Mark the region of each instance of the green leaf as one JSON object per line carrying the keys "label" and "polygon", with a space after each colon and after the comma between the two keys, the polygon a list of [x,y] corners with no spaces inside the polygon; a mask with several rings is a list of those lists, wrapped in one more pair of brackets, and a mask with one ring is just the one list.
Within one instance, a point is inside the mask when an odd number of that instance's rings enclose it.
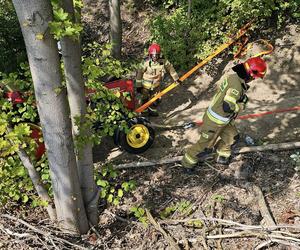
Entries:
{"label": "green leaf", "polygon": [[114,198],[113,201],[113,205],[119,205],[119,199],[118,198]]}
{"label": "green leaf", "polygon": [[68,36],[72,36],[76,34],[76,29],[70,26],[68,27],[66,27],[65,31],[65,35]]}
{"label": "green leaf", "polygon": [[97,185],[101,186],[102,187],[107,187],[109,185],[108,181],[99,179],[98,181],[97,179]]}
{"label": "green leaf", "polygon": [[30,198],[26,195],[23,195],[22,197],[22,201],[23,203],[27,203],[29,199]]}
{"label": "green leaf", "polygon": [[122,189],[118,189],[118,197],[122,198],[124,194]]}
{"label": "green leaf", "polygon": [[113,195],[111,194],[109,194],[107,198],[107,201],[110,203],[112,203],[113,199]]}
{"label": "green leaf", "polygon": [[54,10],[54,16],[55,20],[63,21],[67,20],[68,16],[68,13],[64,12],[65,11],[61,8],[57,9],[59,10]]}
{"label": "green leaf", "polygon": [[25,176],[26,174],[25,168],[21,166],[22,167],[18,167],[16,170],[16,175],[21,176]]}
{"label": "green leaf", "polygon": [[103,189],[102,189],[100,194],[101,198],[105,198],[107,194],[107,190]]}
{"label": "green leaf", "polygon": [[63,89],[63,87],[56,87],[54,90],[54,92],[57,94],[55,95],[59,95]]}
{"label": "green leaf", "polygon": [[41,177],[42,180],[49,180],[50,179],[50,175],[48,173],[46,174],[42,174]]}
{"label": "green leaf", "polygon": [[125,183],[122,183],[121,187],[127,192],[129,191],[129,183],[127,182],[123,182]]}

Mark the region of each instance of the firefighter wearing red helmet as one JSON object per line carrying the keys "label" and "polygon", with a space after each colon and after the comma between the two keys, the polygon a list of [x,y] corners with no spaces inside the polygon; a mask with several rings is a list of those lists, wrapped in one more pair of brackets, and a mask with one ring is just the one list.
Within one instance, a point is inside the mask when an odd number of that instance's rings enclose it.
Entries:
{"label": "firefighter wearing red helmet", "polygon": [[267,67],[266,63],[261,57],[253,57],[235,66],[218,81],[217,86],[217,91],[214,96],[212,101],[206,110],[203,119],[203,125],[201,126],[200,137],[197,142],[186,150],[182,160],[182,166],[191,171],[193,167],[211,157],[213,152],[216,152],[217,157],[215,162],[226,165],[229,164],[232,147],[237,143],[239,136],[235,123],[235,119],[240,111],[244,110],[248,101],[246,93],[249,88],[248,83],[255,79],[264,77],[266,73]]}
{"label": "firefighter wearing red helmet", "polygon": [[[165,73],[169,73],[174,81],[178,81],[179,77],[172,64],[166,59],[161,56],[161,48],[159,44],[154,43],[149,46],[148,52],[149,56],[143,61],[140,67],[137,72],[136,81],[136,85],[137,91],[142,94],[141,98],[141,102],[144,103],[148,101],[153,96],[160,91],[161,83]],[[155,109],[156,104],[150,106],[146,111],[149,115],[156,116],[158,115],[156,108]]]}

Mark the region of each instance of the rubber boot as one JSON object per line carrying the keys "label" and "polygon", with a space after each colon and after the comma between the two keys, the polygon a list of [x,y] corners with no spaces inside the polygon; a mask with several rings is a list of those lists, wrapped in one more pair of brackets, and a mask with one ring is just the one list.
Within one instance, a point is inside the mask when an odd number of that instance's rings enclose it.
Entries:
{"label": "rubber boot", "polygon": [[218,156],[216,160],[216,163],[223,165],[229,165],[230,159],[230,157]]}
{"label": "rubber boot", "polygon": [[193,165],[188,162],[184,156],[181,161],[181,165],[183,169],[183,173],[186,174],[191,175],[195,173],[195,166],[197,166],[193,164]]}

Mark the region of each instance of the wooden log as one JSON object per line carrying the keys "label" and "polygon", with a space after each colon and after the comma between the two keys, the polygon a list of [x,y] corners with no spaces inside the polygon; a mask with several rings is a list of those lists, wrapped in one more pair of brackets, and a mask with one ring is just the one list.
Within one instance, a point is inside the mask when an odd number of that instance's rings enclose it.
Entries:
{"label": "wooden log", "polygon": [[113,167],[116,169],[132,168],[145,167],[154,166],[158,165],[169,164],[173,163],[180,162],[182,158],[182,156],[176,156],[171,158],[163,159],[156,161],[151,161],[137,162],[121,164]]}
{"label": "wooden log", "polygon": [[[238,148],[232,153],[236,154],[240,154],[252,152],[270,151],[289,150],[293,149],[300,148],[300,142],[289,142],[287,143],[271,144],[259,146],[244,147]],[[181,162],[182,156],[175,156],[175,157],[158,160],[139,162],[134,162],[122,164],[120,164],[113,167],[116,169],[134,168],[143,167],[148,167],[161,165],[168,164],[172,164],[177,162]]]}
{"label": "wooden log", "polygon": [[300,148],[300,142],[286,142],[288,143],[271,144],[259,146],[244,147],[234,150],[234,153],[239,154],[251,152],[268,151],[288,150],[298,148]]}

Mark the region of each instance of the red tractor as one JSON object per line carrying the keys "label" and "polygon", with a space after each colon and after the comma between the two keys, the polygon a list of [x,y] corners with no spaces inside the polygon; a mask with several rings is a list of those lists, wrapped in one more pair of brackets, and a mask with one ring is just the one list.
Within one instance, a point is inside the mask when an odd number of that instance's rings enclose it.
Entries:
{"label": "red tractor", "polygon": [[[130,153],[139,154],[145,152],[153,143],[155,135],[154,129],[151,126],[149,121],[144,117],[138,116],[128,121],[128,125],[131,130],[127,133],[119,129],[116,130],[114,134],[114,143],[126,151]],[[121,100],[124,106],[130,110],[135,111],[139,104],[136,94],[133,80],[116,80],[104,84],[104,86],[113,91],[117,91],[121,93],[127,92],[130,96],[130,100],[123,98]]]}
{"label": "red tractor", "polygon": [[[138,154],[142,153],[148,149],[153,143],[155,134],[153,129],[150,125],[149,121],[143,117],[136,117],[128,121],[128,125],[130,129],[128,133],[126,133],[120,129],[116,129],[113,136],[115,144],[126,151],[130,153]],[[134,80],[115,80],[110,82],[105,83],[104,86],[112,91],[121,93],[120,97],[123,104],[128,110],[135,111],[138,102],[136,98],[134,84]],[[39,160],[45,151],[45,145],[39,140],[42,135],[41,127],[35,124],[28,122],[27,124],[29,125],[32,131],[30,136],[37,142],[36,155],[36,159]],[[24,103],[24,98],[21,92],[17,91],[10,90],[4,93],[4,97],[6,98],[14,104]],[[91,90],[87,90],[88,95],[92,94],[95,91]],[[124,93],[131,98],[123,98],[123,93]]]}

